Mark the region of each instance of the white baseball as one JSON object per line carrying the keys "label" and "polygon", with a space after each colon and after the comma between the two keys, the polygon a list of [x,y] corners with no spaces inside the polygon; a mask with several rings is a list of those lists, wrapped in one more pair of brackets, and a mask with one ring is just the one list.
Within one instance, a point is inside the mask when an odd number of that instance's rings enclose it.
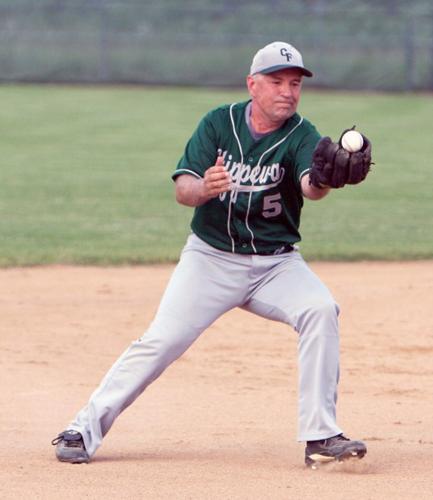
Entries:
{"label": "white baseball", "polygon": [[364,142],[362,135],[358,132],[354,130],[350,130],[344,134],[341,139],[341,144],[344,149],[349,152],[352,153],[359,151],[362,147]]}

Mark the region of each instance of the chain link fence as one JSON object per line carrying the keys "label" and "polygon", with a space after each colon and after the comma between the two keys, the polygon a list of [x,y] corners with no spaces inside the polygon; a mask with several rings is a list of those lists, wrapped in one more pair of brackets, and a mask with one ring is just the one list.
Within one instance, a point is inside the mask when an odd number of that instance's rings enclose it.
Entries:
{"label": "chain link fence", "polygon": [[250,0],[227,1],[195,0],[154,2],[133,0],[116,1],[100,0],[86,1],[74,0],[0,0],[0,82],[121,83],[234,86],[243,85],[253,55],[260,47],[274,40],[289,41],[303,53],[305,64],[315,72],[314,84],[319,87],[347,89],[396,90],[433,90],[433,2],[422,0],[407,2],[386,0],[370,1],[313,0],[293,1],[272,0],[258,2]]}

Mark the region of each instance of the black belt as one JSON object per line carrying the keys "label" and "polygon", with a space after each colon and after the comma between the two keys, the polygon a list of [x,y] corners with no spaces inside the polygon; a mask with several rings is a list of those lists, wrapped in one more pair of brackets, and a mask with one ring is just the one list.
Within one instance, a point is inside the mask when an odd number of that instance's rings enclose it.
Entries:
{"label": "black belt", "polygon": [[256,253],[259,255],[268,255],[266,256],[273,255],[278,255],[291,252],[294,250],[294,246],[290,244],[286,244],[274,250],[268,251],[261,251]]}

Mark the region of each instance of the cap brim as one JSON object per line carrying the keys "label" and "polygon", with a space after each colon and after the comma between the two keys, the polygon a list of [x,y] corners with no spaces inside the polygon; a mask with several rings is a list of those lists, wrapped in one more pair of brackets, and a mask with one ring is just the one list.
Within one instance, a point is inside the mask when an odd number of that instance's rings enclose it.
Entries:
{"label": "cap brim", "polygon": [[305,77],[312,77],[313,73],[307,69],[306,68],[294,65],[276,65],[278,66],[273,66],[260,71],[257,71],[256,74],[259,73],[264,74],[268,74],[284,69],[299,69]]}

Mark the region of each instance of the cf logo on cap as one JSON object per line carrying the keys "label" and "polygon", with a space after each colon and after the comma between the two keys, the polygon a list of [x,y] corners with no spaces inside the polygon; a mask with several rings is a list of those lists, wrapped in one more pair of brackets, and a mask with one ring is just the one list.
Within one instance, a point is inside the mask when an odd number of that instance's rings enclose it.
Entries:
{"label": "cf logo on cap", "polygon": [[280,50],[281,55],[286,57],[287,61],[290,62],[292,55],[287,49],[287,48],[282,47]]}

